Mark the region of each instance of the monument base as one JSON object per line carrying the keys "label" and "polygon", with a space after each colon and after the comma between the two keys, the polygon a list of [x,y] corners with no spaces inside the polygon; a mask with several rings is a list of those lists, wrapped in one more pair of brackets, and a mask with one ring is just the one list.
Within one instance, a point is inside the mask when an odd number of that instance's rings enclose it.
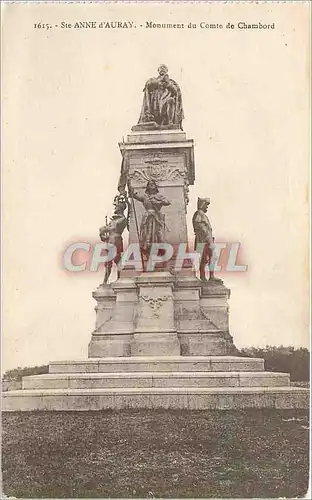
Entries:
{"label": "monument base", "polygon": [[309,408],[309,389],[290,387],[289,375],[285,373],[272,373],[264,371],[263,359],[226,356],[156,356],[150,357],[140,356],[138,357],[127,357],[88,359],[77,361],[50,362],[48,374],[23,377],[23,390],[3,392],[2,411],[88,411],[92,410],[141,408],[152,409],[216,409],[220,410],[253,408],[288,409]]}
{"label": "monument base", "polygon": [[97,302],[96,311],[97,315],[96,328],[92,335],[88,353],[89,357],[121,356],[182,355],[186,356],[209,355],[226,355],[231,353],[232,339],[229,333],[228,310],[227,300],[230,292],[221,282],[202,282],[194,276],[174,275],[164,270],[147,273],[141,273],[136,276],[124,277],[109,285],[102,285],[92,294]]}
{"label": "monument base", "polygon": [[99,286],[93,295],[96,301],[96,327],[89,345],[89,358],[78,361],[61,361],[49,363],[49,374],[23,377],[21,390],[3,392],[3,411],[88,411],[92,410],[142,408],[151,409],[245,409],[249,408],[296,409],[309,407],[309,389],[291,387],[289,374],[264,372],[264,359],[231,356],[232,338],[229,333],[227,300],[230,292],[221,282],[202,282],[192,275],[172,275],[169,271],[156,272],[121,278],[112,284]]}

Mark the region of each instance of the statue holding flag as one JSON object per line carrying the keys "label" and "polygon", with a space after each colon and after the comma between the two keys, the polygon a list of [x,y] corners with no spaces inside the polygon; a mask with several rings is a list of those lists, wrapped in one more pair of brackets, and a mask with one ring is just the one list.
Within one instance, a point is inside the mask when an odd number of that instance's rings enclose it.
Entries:
{"label": "statue holding flag", "polygon": [[144,195],[140,195],[136,192],[134,192],[131,187],[129,191],[129,196],[141,202],[145,208],[145,212],[140,225],[139,238],[140,249],[143,255],[149,255],[151,247],[153,243],[161,243],[165,242],[165,221],[164,214],[160,213],[163,206],[169,206],[171,203],[167,198],[159,193],[158,187],[155,181],[151,180],[147,184]]}

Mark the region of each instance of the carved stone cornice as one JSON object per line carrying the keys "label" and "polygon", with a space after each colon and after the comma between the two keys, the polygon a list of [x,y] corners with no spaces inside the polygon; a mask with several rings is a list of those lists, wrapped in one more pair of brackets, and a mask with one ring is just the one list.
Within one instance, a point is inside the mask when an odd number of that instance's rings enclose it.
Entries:
{"label": "carved stone cornice", "polygon": [[148,181],[153,180],[157,182],[166,181],[175,181],[180,179],[184,181],[186,174],[183,170],[177,167],[169,167],[164,164],[148,164],[145,168],[139,169],[135,169],[128,174],[131,180],[136,182],[139,184],[145,185]]}

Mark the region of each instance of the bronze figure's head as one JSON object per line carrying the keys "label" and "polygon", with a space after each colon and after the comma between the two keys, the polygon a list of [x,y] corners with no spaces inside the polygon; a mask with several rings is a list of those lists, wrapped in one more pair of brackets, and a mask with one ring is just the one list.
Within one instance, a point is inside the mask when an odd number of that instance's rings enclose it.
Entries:
{"label": "bronze figure's head", "polygon": [[148,181],[145,192],[148,194],[157,194],[159,191],[156,182],[153,180],[149,180],[151,181]]}
{"label": "bronze figure's head", "polygon": [[168,74],[168,67],[166,65],[162,64],[161,64],[158,69],[158,72],[160,76],[163,76]]}
{"label": "bronze figure's head", "polygon": [[202,211],[205,212],[207,211],[208,207],[210,204],[210,198],[202,198],[198,197],[197,204],[197,209]]}
{"label": "bronze figure's head", "polygon": [[115,196],[113,204],[114,204],[115,208],[114,212],[116,213],[114,214],[123,214],[123,213],[127,207],[127,201],[124,195],[120,194]]}

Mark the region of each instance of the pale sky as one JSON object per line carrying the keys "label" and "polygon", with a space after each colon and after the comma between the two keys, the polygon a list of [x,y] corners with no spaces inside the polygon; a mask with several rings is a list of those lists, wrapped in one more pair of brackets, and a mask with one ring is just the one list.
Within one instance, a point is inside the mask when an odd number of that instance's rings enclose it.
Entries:
{"label": "pale sky", "polygon": [[[116,4],[10,4],[4,6],[3,61],[4,144],[3,165],[3,254],[4,280],[3,369],[46,363],[50,360],[85,358],[95,319],[93,291],[103,279],[102,274],[66,274],[61,266],[61,256],[68,242],[95,240],[106,216],[111,214],[121,163],[118,144],[138,120],[145,81],[156,74],[160,63],[167,64],[171,76],[181,86],[185,116],[184,130],[195,142],[195,185],[190,189],[189,222],[196,207],[197,196],[211,197],[210,218],[217,239],[241,242],[247,273],[223,275],[225,285],[231,288],[230,309],[231,333],[237,346],[289,345],[308,346],[308,272],[307,229],[309,85],[308,76],[308,4],[261,4],[124,5]],[[125,30],[70,30],[54,28],[50,31],[33,29],[33,24],[40,21],[54,24],[79,20],[134,20],[138,25],[148,20],[159,22],[260,22],[275,22],[276,29],[271,31],[211,30],[207,29],[151,30],[141,28]]]}

